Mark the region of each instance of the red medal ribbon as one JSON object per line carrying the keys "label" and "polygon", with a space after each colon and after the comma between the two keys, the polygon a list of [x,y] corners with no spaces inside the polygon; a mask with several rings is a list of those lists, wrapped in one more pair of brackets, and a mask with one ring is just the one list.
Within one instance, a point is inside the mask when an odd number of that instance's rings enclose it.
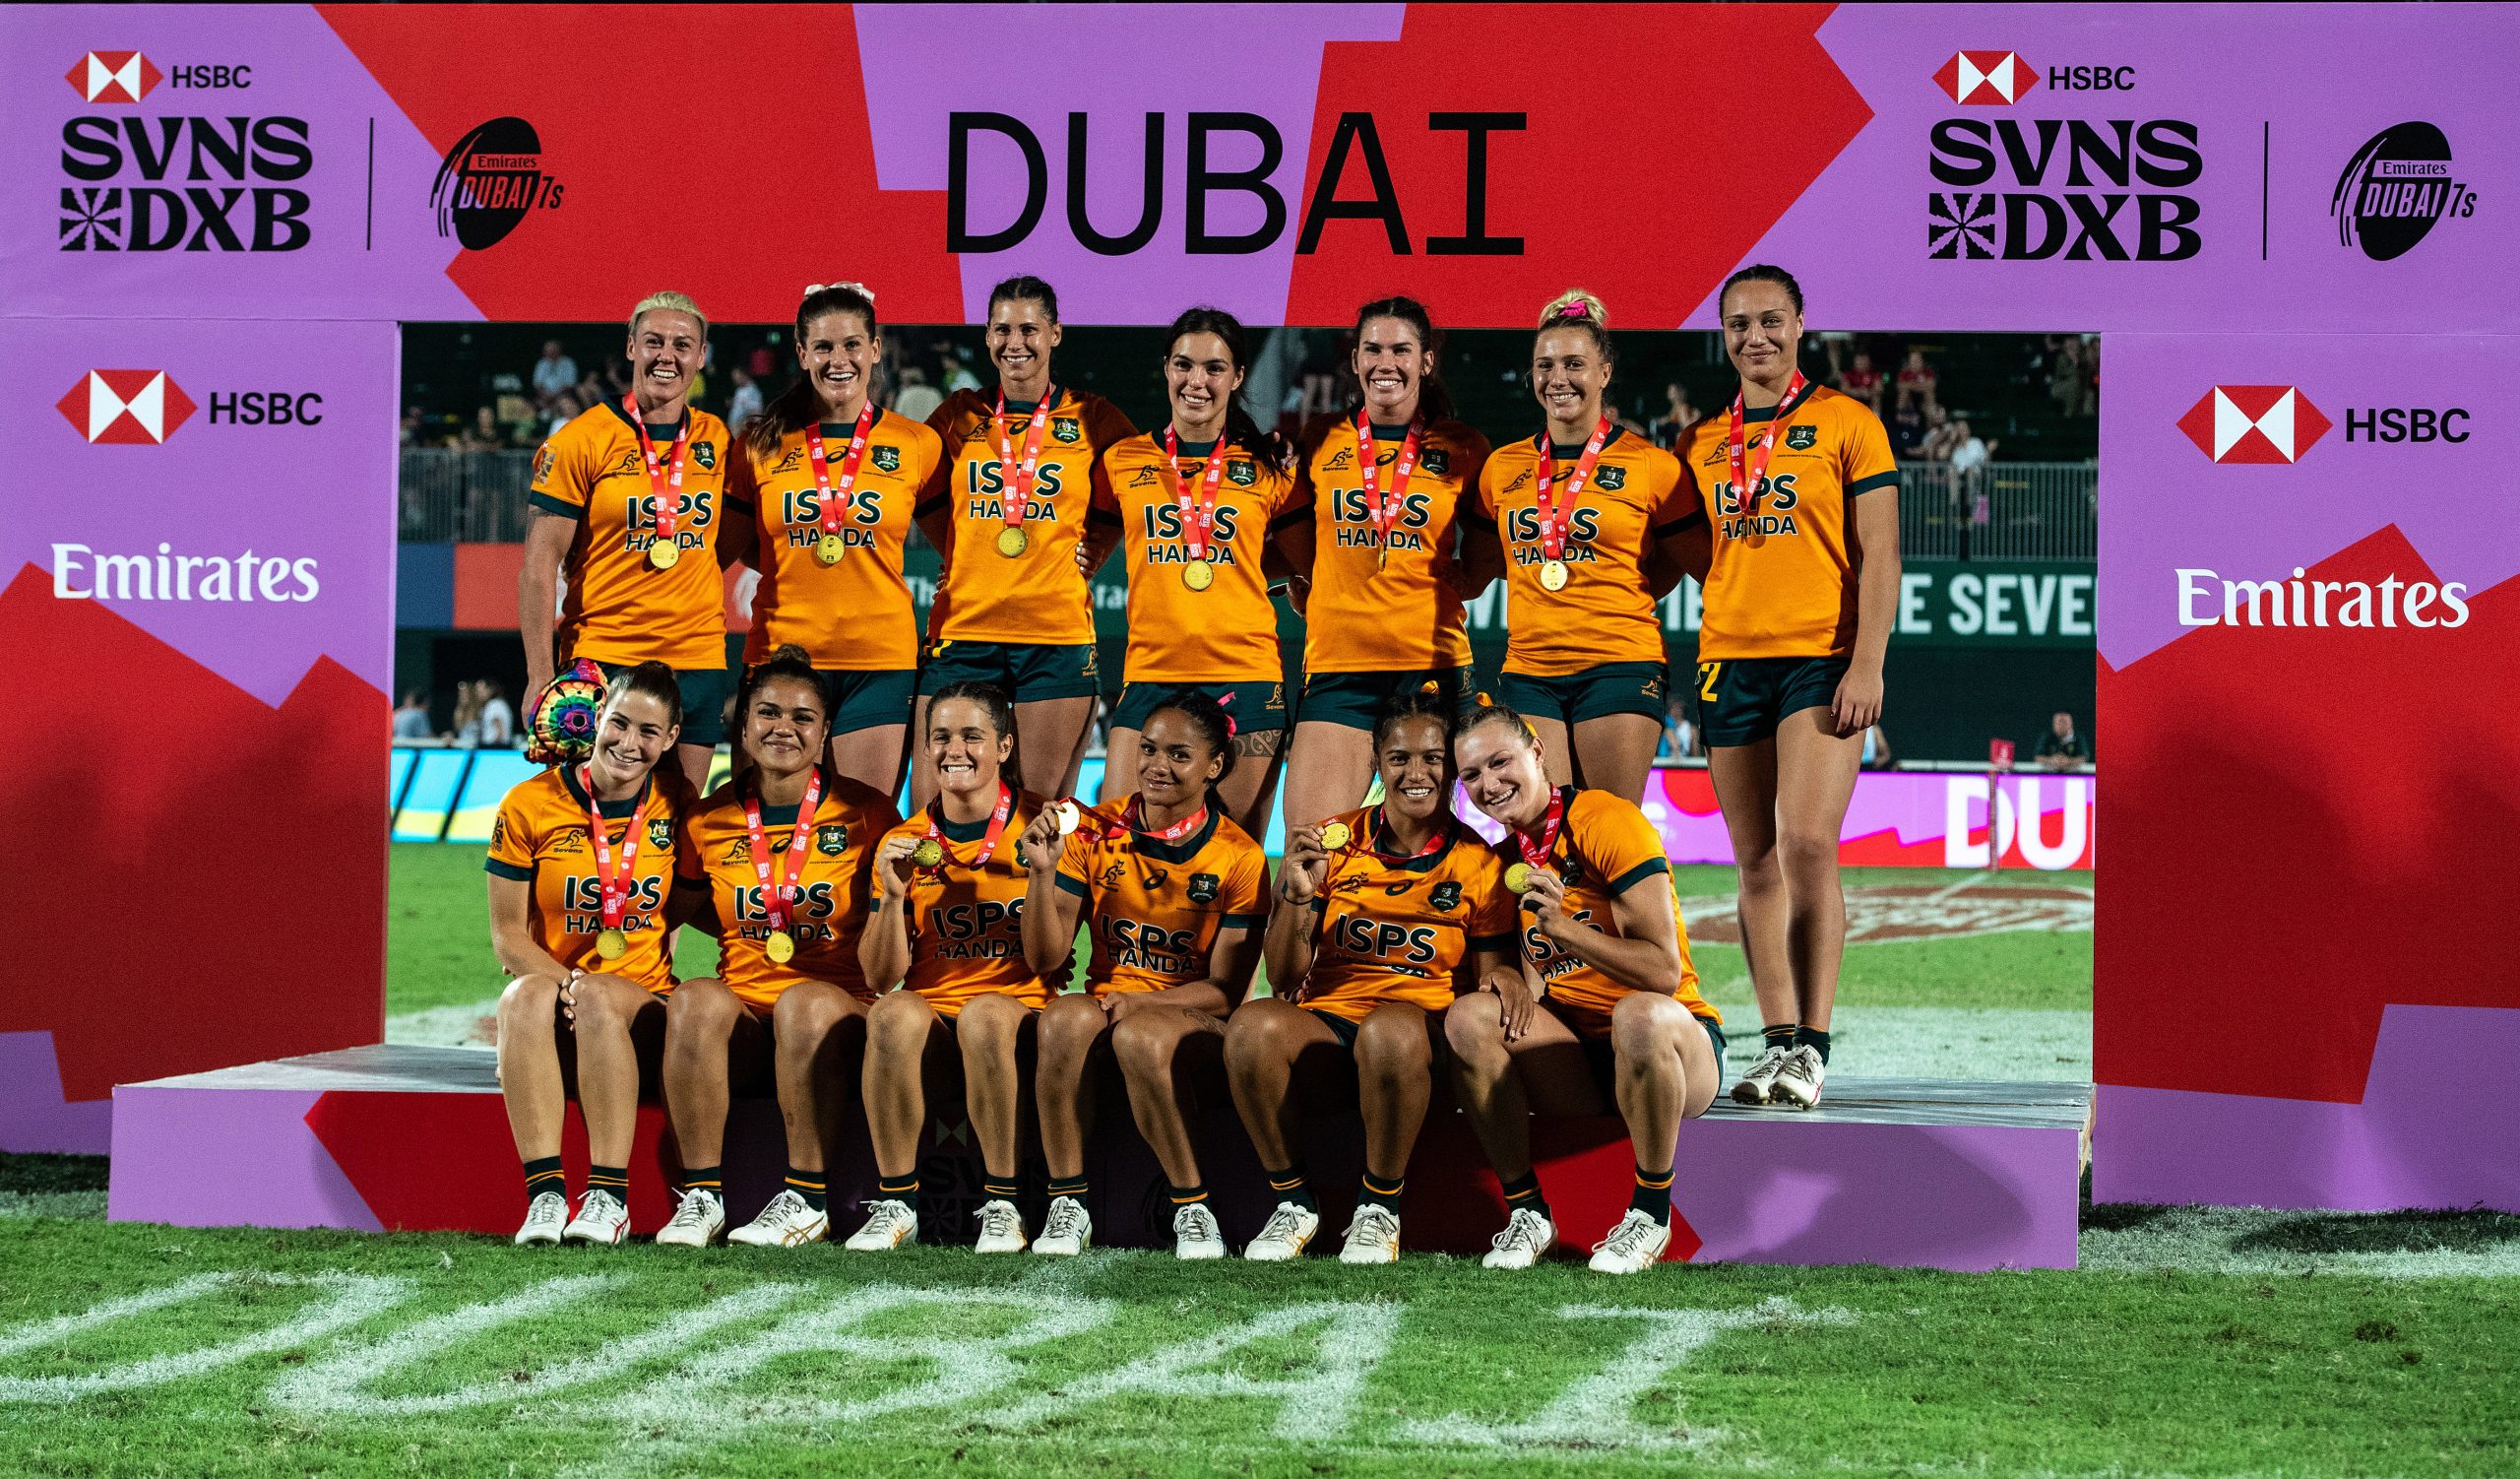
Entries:
{"label": "red medal ribbon", "polygon": [[1397,859],[1405,863],[1412,863],[1429,856],[1439,850],[1452,834],[1452,823],[1449,817],[1436,827],[1434,834],[1427,843],[1416,853],[1404,859],[1397,854],[1384,852],[1379,846],[1378,839],[1386,829],[1384,822],[1384,808],[1377,804],[1372,831],[1372,847],[1377,856],[1387,859]]}
{"label": "red medal ribbon", "polygon": [[[1012,788],[1001,780],[998,801],[990,818],[980,850],[973,865],[974,871],[984,868],[990,860],[1005,830],[1014,805],[1015,794]],[[951,843],[943,834],[940,823],[941,797],[928,810],[927,836],[950,854]]]}
{"label": "red medal ribbon", "polygon": [[788,907],[800,877],[806,849],[805,842],[823,793],[819,767],[811,772],[797,813],[787,854],[785,877],[774,890],[772,883],[771,854],[764,831],[757,792],[745,795],[744,804],[750,839],[752,859],[763,895],[763,914],[772,931],[786,930],[789,922]]}
{"label": "red medal ribbon", "polygon": [[1167,828],[1158,829],[1146,821],[1142,796],[1132,795],[1127,815],[1127,825],[1132,832],[1158,842],[1174,843],[1196,831],[1206,820],[1209,811],[1204,804],[1183,820]]}
{"label": "red medal ribbon", "polygon": [[595,788],[592,762],[580,766],[580,782],[587,799],[590,836],[598,867],[600,913],[604,930],[620,930],[654,785],[644,782],[639,804],[634,809],[625,837],[619,871],[614,871],[608,835]]}
{"label": "red medal ribbon", "polygon": [[1553,790],[1549,806],[1544,819],[1538,845],[1520,827],[1513,829],[1513,835],[1523,858],[1528,865],[1536,868],[1547,867],[1553,851],[1567,808],[1565,793],[1561,790]]}
{"label": "red medal ribbon", "polygon": [[1228,439],[1221,433],[1208,456],[1195,503],[1187,482],[1178,476],[1179,441],[1174,428],[1167,424],[1163,434],[1177,506],[1190,559],[1205,562],[1215,521],[1215,511],[1226,465]]}
{"label": "red medal ribbon", "polygon": [[1539,438],[1539,482],[1537,497],[1542,530],[1542,549],[1545,559],[1562,559],[1567,532],[1585,486],[1589,482],[1614,423],[1604,414],[1568,479],[1562,500],[1554,496],[1554,464],[1549,434],[1544,429]]}
{"label": "red medal ribbon", "polygon": [[661,462],[634,394],[625,396],[623,407],[636,430],[651,490],[658,503],[654,521],[657,541],[674,544],[678,526],[678,503],[684,476],[685,459],[693,417],[687,407],[672,448],[669,469],[660,482]]}
{"label": "red medal ribbon", "polygon": [[1001,492],[1003,522],[1007,528],[1021,529],[1035,484],[1041,444],[1058,392],[1050,384],[1031,414],[1019,467],[1006,425],[1007,409],[1004,390],[1001,384],[991,424],[997,435],[996,447],[1007,482]]}
{"label": "red medal ribbon", "polygon": [[844,519],[877,415],[873,400],[868,396],[858,415],[836,489],[830,477],[824,439],[819,423],[808,436],[808,451],[819,497],[819,521],[822,534],[833,537],[843,533]]}
{"label": "red medal ribbon", "polygon": [[1728,444],[1731,477],[1740,510],[1744,514],[1756,512],[1756,487],[1765,475],[1780,424],[1789,418],[1789,411],[1806,386],[1805,377],[1796,369],[1776,409],[1757,440],[1757,462],[1745,466],[1745,424],[1743,396],[1737,392],[1730,410]]}
{"label": "red medal ribbon", "polygon": [[1358,408],[1355,424],[1363,489],[1379,547],[1388,551],[1391,532],[1401,518],[1407,488],[1418,459],[1424,423],[1423,412],[1414,415],[1404,441],[1396,459],[1390,495],[1387,500],[1380,493],[1378,456],[1370,419],[1364,408]]}

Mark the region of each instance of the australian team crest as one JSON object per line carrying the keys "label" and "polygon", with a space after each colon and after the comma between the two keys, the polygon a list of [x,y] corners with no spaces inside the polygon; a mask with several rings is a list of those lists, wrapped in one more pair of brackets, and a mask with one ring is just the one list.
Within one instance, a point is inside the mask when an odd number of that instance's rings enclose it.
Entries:
{"label": "australian team crest", "polygon": [[717,453],[713,440],[700,440],[692,443],[691,451],[694,461],[705,471],[714,471],[717,466]]}
{"label": "australian team crest", "polygon": [[1788,428],[1785,440],[1788,448],[1798,451],[1811,449],[1816,443],[1816,427],[1808,424],[1797,424]]}
{"label": "australian team crest", "polygon": [[1448,880],[1437,884],[1429,892],[1429,903],[1436,912],[1450,912],[1460,905],[1463,891],[1460,882]]}
{"label": "australian team crest", "polygon": [[1051,437],[1062,444],[1076,444],[1082,441],[1081,419],[1071,417],[1053,417],[1051,426]]}
{"label": "australian team crest", "polygon": [[1439,447],[1429,447],[1422,451],[1418,464],[1428,475],[1441,478],[1449,474],[1449,455],[1447,450]]}
{"label": "australian team crest", "polygon": [[669,821],[659,818],[652,818],[649,823],[648,834],[648,845],[654,850],[661,853],[672,850],[674,841],[672,825]]}
{"label": "australian team crest", "polygon": [[1248,487],[1256,484],[1256,468],[1253,463],[1241,460],[1228,460],[1226,469],[1226,480],[1237,486]]}
{"label": "australian team crest", "polygon": [[1625,481],[1625,469],[1617,466],[1602,466],[1597,468],[1595,482],[1600,489],[1606,491],[1613,491],[1623,488]]}
{"label": "australian team crest", "polygon": [[848,843],[848,828],[846,824],[818,826],[815,830],[815,849],[823,857],[839,857],[845,850]]}
{"label": "australian team crest", "polygon": [[539,487],[547,483],[553,470],[555,458],[551,446],[546,442],[537,448],[533,461],[532,480],[535,486]]}
{"label": "australian team crest", "polygon": [[890,445],[878,445],[871,450],[871,457],[874,465],[878,471],[888,474],[898,473],[900,466],[900,454],[898,448]]}
{"label": "australian team crest", "polygon": [[1195,872],[1190,877],[1188,884],[1188,898],[1192,903],[1205,904],[1214,902],[1220,893],[1221,875],[1209,872]]}

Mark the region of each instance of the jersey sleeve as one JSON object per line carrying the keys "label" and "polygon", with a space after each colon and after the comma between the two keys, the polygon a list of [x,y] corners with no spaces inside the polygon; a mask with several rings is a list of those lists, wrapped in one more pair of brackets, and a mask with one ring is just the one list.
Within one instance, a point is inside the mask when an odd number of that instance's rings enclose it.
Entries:
{"label": "jersey sleeve", "polygon": [[931,424],[920,423],[905,437],[912,447],[915,466],[912,481],[920,490],[914,502],[925,502],[930,487],[940,485],[940,476],[944,466],[942,437]]}
{"label": "jersey sleeve", "polygon": [[1649,530],[1656,537],[1665,537],[1687,526],[1693,517],[1702,513],[1702,502],[1683,463],[1678,458],[1666,453],[1652,463],[1652,468],[1659,484],[1652,492],[1648,513]]}
{"label": "jersey sleeve", "polygon": [[1660,835],[1640,810],[1606,795],[1591,794],[1587,804],[1568,819],[1577,849],[1601,872],[1603,886],[1614,896],[1658,875],[1669,875],[1670,868]]}
{"label": "jersey sleeve", "polygon": [[1470,950],[1513,953],[1517,948],[1519,899],[1503,885],[1502,868],[1494,854],[1481,847],[1480,868],[1468,882],[1475,899],[1468,930]]}
{"label": "jersey sleeve", "polygon": [[1055,876],[1056,885],[1063,891],[1080,899],[1091,900],[1090,880],[1095,863],[1094,855],[1100,845],[1100,838],[1084,826],[1066,837]]}
{"label": "jersey sleeve", "polygon": [[525,788],[521,786],[512,790],[503,800],[494,821],[484,867],[493,875],[518,881],[529,881],[533,878],[535,855],[539,840],[529,809],[521,794]]}
{"label": "jersey sleeve", "polygon": [[1850,426],[1841,443],[1839,476],[1846,497],[1850,500],[1864,492],[1898,485],[1899,478],[1883,423],[1868,412],[1851,406]]}
{"label": "jersey sleeve", "polygon": [[589,449],[591,439],[578,432],[574,421],[555,430],[536,453],[528,496],[529,506],[572,519],[584,519],[591,498],[592,473]]}
{"label": "jersey sleeve", "polygon": [[1460,516],[1463,521],[1486,529],[1493,529],[1497,523],[1497,493],[1487,461],[1482,461],[1477,481],[1467,486],[1467,496],[1461,501]]}
{"label": "jersey sleeve", "polygon": [[724,501],[731,510],[748,515],[754,512],[760,501],[757,471],[749,445],[742,436],[731,437],[724,492]]}
{"label": "jersey sleeve", "polygon": [[683,816],[676,830],[675,876],[678,883],[695,883],[705,880],[707,875],[705,860],[699,839],[699,810],[695,807]]}
{"label": "jersey sleeve", "polygon": [[1117,520],[1122,512],[1117,490],[1123,484],[1125,472],[1130,459],[1122,444],[1115,443],[1106,447],[1098,459],[1096,472],[1092,482],[1089,509],[1092,514]]}
{"label": "jersey sleeve", "polygon": [[938,438],[938,453],[915,501],[915,512],[925,514],[949,494],[953,459],[948,450],[956,443],[965,410],[964,394],[959,393],[949,398],[932,413],[925,425]]}
{"label": "jersey sleeve", "polygon": [[1492,451],[1489,440],[1478,430],[1458,424],[1454,440],[1462,465],[1455,470],[1468,496],[1461,500],[1462,506],[1476,506],[1485,465]]}
{"label": "jersey sleeve", "polygon": [[1266,855],[1255,843],[1243,851],[1227,880],[1223,896],[1224,910],[1221,927],[1228,929],[1260,929],[1265,927],[1267,917],[1268,875]]}
{"label": "jersey sleeve", "polygon": [[[1107,400],[1097,397],[1087,408],[1087,436],[1092,445],[1108,451],[1137,435],[1137,430],[1128,418]],[[1112,498],[1112,485],[1105,458],[1098,455],[1091,474],[1092,493],[1089,506],[1116,508],[1116,501],[1106,502]]]}

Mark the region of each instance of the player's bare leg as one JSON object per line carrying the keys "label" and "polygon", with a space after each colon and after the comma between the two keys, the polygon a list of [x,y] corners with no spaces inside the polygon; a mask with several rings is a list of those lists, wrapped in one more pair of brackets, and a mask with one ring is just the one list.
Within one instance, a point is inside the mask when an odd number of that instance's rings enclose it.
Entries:
{"label": "player's bare leg", "polygon": [[882,725],[831,736],[828,760],[834,772],[862,782],[887,798],[898,795],[905,761],[908,725]]}
{"label": "player's bare leg", "polygon": [[1279,759],[1287,735],[1283,729],[1236,733],[1234,739],[1235,760],[1232,772],[1218,789],[1218,797],[1228,815],[1255,839],[1264,839],[1279,781]]}
{"label": "player's bare leg", "polygon": [[559,1156],[565,1110],[565,1087],[558,1055],[559,985],[545,976],[514,979],[500,996],[497,1011],[497,1075],[520,1161],[531,1162]]}
{"label": "player's bare leg", "polygon": [[1583,720],[1573,726],[1573,752],[1578,785],[1606,791],[1641,805],[1661,740],[1662,726],[1659,720],[1643,715],[1621,713]]}
{"label": "player's bare leg", "polygon": [[675,745],[675,756],[695,794],[706,795],[709,789],[708,782],[714,763],[715,746],[685,743]]}
{"label": "player's bare leg", "polygon": [[[1788,942],[1792,904],[1777,842],[1778,762],[1776,740],[1768,739],[1741,745],[1709,746],[1709,771],[1735,858],[1738,882],[1736,917],[1764,1029],[1782,1029],[1799,1024],[1797,994]],[[1763,1104],[1792,1045],[1772,1038],[1732,1095],[1743,1103]]]}
{"label": "player's bare leg", "polygon": [[[1298,1257],[1320,1225],[1318,1207],[1302,1180],[1295,1148],[1302,1119],[1298,1099],[1323,1100],[1329,1073],[1320,1071],[1341,1058],[1338,1037],[1321,1019],[1283,997],[1247,999],[1228,1020],[1225,1053],[1229,1090],[1249,1138],[1280,1198],[1272,1217],[1245,1251],[1246,1259],[1276,1261]],[[1311,1065],[1306,1088],[1315,1092],[1299,1095],[1293,1091],[1297,1070]]]}
{"label": "player's bare leg", "polygon": [[687,1168],[720,1166],[732,1084],[757,1079],[772,1067],[770,1035],[742,1000],[719,980],[707,978],[681,983],[668,1000],[664,1071],[666,1104],[682,1165]]}
{"label": "player's bare leg", "polygon": [[1777,735],[1779,846],[1791,908],[1787,950],[1796,984],[1799,1030],[1796,1048],[1770,1090],[1770,1101],[1807,1110],[1817,1103],[1828,1058],[1829,1031],[1845,942],[1845,910],[1838,859],[1839,837],[1860,761],[1860,736],[1838,736],[1828,709],[1815,707],[1785,716]]}
{"label": "player's bare leg", "polygon": [[578,1097],[588,1129],[590,1158],[595,1165],[626,1166],[633,1147],[641,1073],[639,1034],[655,1034],[664,1021],[665,1003],[642,988],[610,975],[578,976],[568,991],[573,1003]]}
{"label": "player's bare leg", "polygon": [[1572,742],[1568,727],[1563,721],[1551,718],[1525,716],[1542,747],[1544,776],[1551,788],[1575,783],[1576,773]]}
{"label": "player's bare leg", "polygon": [[1098,804],[1114,803],[1138,790],[1139,747],[1142,732],[1134,728],[1121,728],[1115,726],[1108,735],[1105,767],[1097,799]]}
{"label": "player's bare leg", "polygon": [[932,762],[927,759],[924,745],[915,742],[917,738],[926,735],[930,700],[923,692],[915,699],[914,720],[910,730],[914,742],[909,777],[909,802],[913,810],[924,808],[933,801],[938,790],[938,778]]}
{"label": "player's bare leg", "polygon": [[1048,1174],[1055,1183],[1079,1179],[1084,1175],[1085,1148],[1093,1132],[1096,1095],[1090,1073],[1111,1025],[1104,1002],[1084,992],[1055,996],[1039,1015],[1036,1092],[1041,1149]]}
{"label": "player's bare leg", "polygon": [[868,1006],[844,990],[822,981],[795,983],[782,994],[773,1014],[777,1088],[790,1168],[816,1173],[826,1169],[839,1135],[848,1083],[862,1072]]}
{"label": "player's bare leg", "polygon": [[1081,765],[1097,700],[1092,696],[1019,702],[1014,708],[1022,788],[1045,797],[1058,798],[1072,795]]}
{"label": "player's bare leg", "polygon": [[1298,722],[1293,735],[1286,782],[1286,818],[1290,827],[1309,824],[1360,805],[1374,776],[1372,735],[1367,731],[1326,721]]}

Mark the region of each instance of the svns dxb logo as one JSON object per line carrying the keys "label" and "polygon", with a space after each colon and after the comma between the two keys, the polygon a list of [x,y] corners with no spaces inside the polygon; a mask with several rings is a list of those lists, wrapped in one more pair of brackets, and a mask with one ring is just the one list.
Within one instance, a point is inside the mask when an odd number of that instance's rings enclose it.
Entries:
{"label": "svns dxb logo", "polygon": [[[60,168],[70,183],[59,191],[59,250],[103,252],[293,252],[309,244],[311,196],[300,186],[314,163],[309,126],[303,118],[237,112],[215,117],[125,112],[73,116],[62,127]],[[164,83],[172,90],[243,90],[252,88],[252,67],[233,63],[179,63],[164,71],[140,51],[98,51],[86,53],[64,76],[72,88],[91,105],[126,107],[144,102]]]}
{"label": "svns dxb logo", "polygon": [[[1928,194],[1928,257],[1947,261],[2179,261],[2201,251],[2200,203],[2188,191],[2204,170],[2197,124],[2174,118],[2040,118],[1962,116],[1938,120],[1930,128],[1928,168],[1935,183],[1953,188]],[[2051,93],[2128,94],[2135,86],[2134,67],[2085,64],[2039,69],[2015,51],[1963,51],[1946,60],[1933,80],[1953,101],[1967,107],[2007,108],[2043,83]]]}

